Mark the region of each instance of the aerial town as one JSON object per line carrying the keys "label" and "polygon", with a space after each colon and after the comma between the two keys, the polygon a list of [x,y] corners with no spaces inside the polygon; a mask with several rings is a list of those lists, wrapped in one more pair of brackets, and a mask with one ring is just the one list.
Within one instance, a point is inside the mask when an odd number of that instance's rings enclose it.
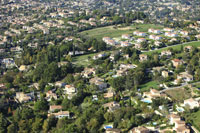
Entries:
{"label": "aerial town", "polygon": [[42,1],[34,0],[27,1],[23,0],[18,1],[12,0],[0,0],[0,36],[0,133],[26,133],[30,132],[39,133],[131,133],[200,133],[200,5],[200,1],[176,0],[104,0],[100,1],[94,0],[76,0],[72,1],[68,0],[46,0]]}

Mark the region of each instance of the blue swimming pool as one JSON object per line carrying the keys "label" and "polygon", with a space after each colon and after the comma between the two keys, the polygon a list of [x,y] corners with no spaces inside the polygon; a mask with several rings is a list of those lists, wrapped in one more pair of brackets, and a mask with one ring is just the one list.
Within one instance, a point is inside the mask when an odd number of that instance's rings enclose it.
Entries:
{"label": "blue swimming pool", "polygon": [[104,125],[104,129],[114,128],[112,127],[114,126],[109,125],[105,126]]}
{"label": "blue swimming pool", "polygon": [[147,103],[151,103],[153,102],[149,99],[143,99],[140,101]]}

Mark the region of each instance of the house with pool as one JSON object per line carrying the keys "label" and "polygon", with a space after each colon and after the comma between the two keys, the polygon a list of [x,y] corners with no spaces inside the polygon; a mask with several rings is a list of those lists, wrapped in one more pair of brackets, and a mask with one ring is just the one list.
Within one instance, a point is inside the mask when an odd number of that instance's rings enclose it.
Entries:
{"label": "house with pool", "polygon": [[142,98],[144,99],[140,100],[146,103],[152,103],[152,99],[154,99],[158,97],[163,97],[168,98],[166,94],[162,94],[157,90],[152,88],[151,87],[150,92],[144,92],[142,96]]}

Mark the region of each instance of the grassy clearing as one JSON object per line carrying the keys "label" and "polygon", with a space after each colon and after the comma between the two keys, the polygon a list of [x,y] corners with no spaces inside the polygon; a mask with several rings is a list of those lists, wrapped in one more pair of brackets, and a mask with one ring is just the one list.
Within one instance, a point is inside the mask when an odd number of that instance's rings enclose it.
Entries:
{"label": "grassy clearing", "polygon": [[94,29],[81,32],[80,34],[83,35],[99,39],[100,41],[103,37],[107,36],[108,37],[119,37],[123,34],[129,34],[133,32],[135,30],[137,30],[143,32],[147,32],[149,28],[154,28],[159,29],[163,28],[163,27],[159,25],[147,24],[136,24],[138,25],[133,25],[121,28],[114,28],[114,26],[109,26],[98,28],[96,28]]}
{"label": "grassy clearing", "polygon": [[85,66],[85,67],[89,65],[90,63],[91,62],[87,59],[90,57],[92,58],[95,54],[96,56],[96,53],[92,53],[92,54],[83,55],[72,57],[72,63],[80,66]]}
{"label": "grassy clearing", "polygon": [[181,102],[186,99],[190,98],[191,96],[191,92],[190,91],[183,88],[179,88],[175,89],[166,91],[166,95],[167,93],[173,100]]}
{"label": "grassy clearing", "polygon": [[184,47],[189,45],[195,47],[199,47],[200,45],[200,41],[197,42],[189,42],[184,44],[180,44],[168,47],[163,48],[156,50],[143,53],[149,55],[150,55],[154,53],[161,53],[161,52],[170,48],[172,48],[174,50],[181,50],[182,45]]}
{"label": "grassy clearing", "polygon": [[195,128],[200,131],[200,111],[198,111],[193,113],[192,113],[187,116],[186,115],[186,119],[192,121]]}
{"label": "grassy clearing", "polygon": [[139,87],[141,90],[142,91],[149,91],[150,89],[151,88],[158,89],[159,85],[160,84],[156,81],[152,81],[148,82],[145,84],[139,86]]}

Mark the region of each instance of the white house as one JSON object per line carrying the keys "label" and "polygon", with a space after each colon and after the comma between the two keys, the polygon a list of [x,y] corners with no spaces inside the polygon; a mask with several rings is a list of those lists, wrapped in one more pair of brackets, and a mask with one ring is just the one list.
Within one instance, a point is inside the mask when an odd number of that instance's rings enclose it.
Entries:
{"label": "white house", "polygon": [[189,106],[190,109],[194,109],[195,107],[199,107],[199,102],[192,98],[184,100],[184,106]]}
{"label": "white house", "polygon": [[48,117],[52,115],[53,115],[57,118],[60,119],[66,117],[70,118],[70,114],[69,111],[60,111],[56,113],[52,113],[48,114]]}
{"label": "white house", "polygon": [[144,38],[138,38],[137,41],[139,43],[145,42],[147,40]]}
{"label": "white house", "polygon": [[187,72],[183,72],[178,75],[177,76],[177,80],[181,80],[187,82],[193,81],[193,75],[187,73]]}
{"label": "white house", "polygon": [[76,88],[74,86],[70,85],[65,85],[65,88],[62,90],[64,90],[64,94],[66,94],[70,95],[76,93]]}
{"label": "white house", "polygon": [[143,36],[143,37],[147,35],[146,33],[137,31],[135,31],[134,30],[133,35],[139,36]]}
{"label": "white house", "polygon": [[161,56],[168,56],[168,57],[172,55],[172,52],[170,50],[166,50],[161,52]]}
{"label": "white house", "polygon": [[182,31],[179,33],[186,36],[189,35],[189,32],[187,31]]}
{"label": "white house", "polygon": [[161,36],[151,35],[150,34],[149,39],[157,40],[161,40],[163,38]]}
{"label": "white house", "polygon": [[178,34],[169,32],[165,32],[165,36],[170,37],[178,37]]}
{"label": "white house", "polygon": [[132,44],[126,41],[122,41],[121,44],[122,48],[123,47],[131,46]]}
{"label": "white house", "polygon": [[164,28],[163,31],[169,32],[173,32],[175,30],[171,28]]}
{"label": "white house", "polygon": [[161,32],[161,31],[157,29],[151,29],[153,28],[149,29],[148,30],[149,33],[160,34]]}
{"label": "white house", "polygon": [[89,80],[90,84],[95,84],[93,85],[99,86],[97,87],[101,90],[107,88],[107,83],[105,83],[103,79],[97,77],[90,79],[90,82]]}
{"label": "white house", "polygon": [[123,34],[121,38],[124,39],[130,39],[132,37],[128,34]]}

